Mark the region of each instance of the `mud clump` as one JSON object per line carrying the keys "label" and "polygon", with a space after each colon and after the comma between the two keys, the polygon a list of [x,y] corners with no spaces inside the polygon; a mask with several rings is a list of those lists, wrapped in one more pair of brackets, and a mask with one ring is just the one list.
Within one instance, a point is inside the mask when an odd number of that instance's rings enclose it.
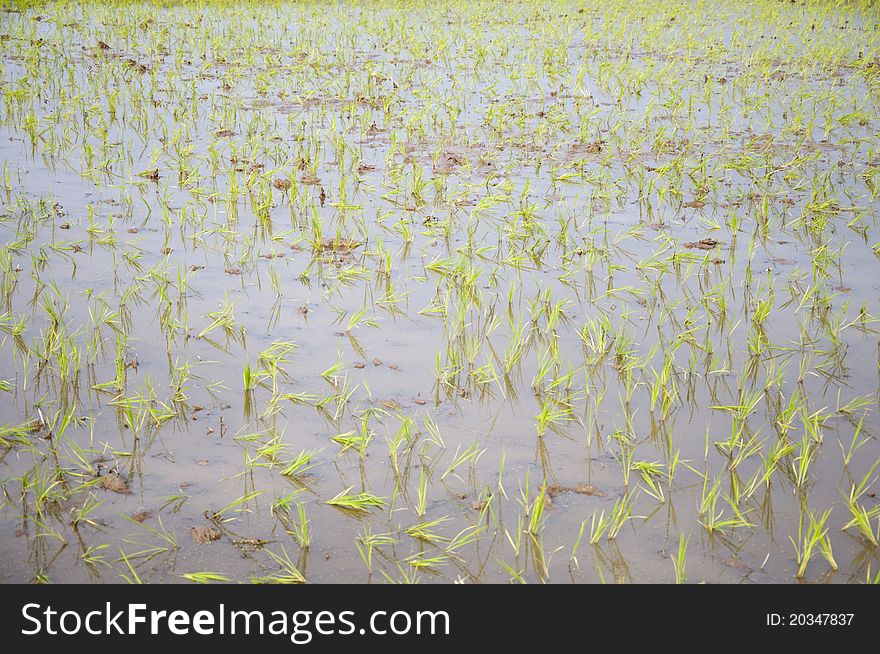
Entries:
{"label": "mud clump", "polygon": [[221,535],[220,531],[210,527],[204,527],[200,526],[191,528],[191,533],[193,540],[196,544],[208,544],[220,539]]}
{"label": "mud clump", "polygon": [[607,497],[607,493],[593,485],[585,483],[579,483],[574,486],[566,486],[558,484],[551,484],[546,487],[546,493],[551,499],[565,493],[573,493],[581,495],[599,497]]}
{"label": "mud clump", "polygon": [[119,474],[119,473],[112,471],[101,477],[101,487],[107,490],[120,494],[130,494],[131,492],[125,479]]}
{"label": "mud clump", "polygon": [[689,249],[710,250],[714,249],[719,243],[716,239],[710,237],[694,242],[688,242],[684,243],[684,247]]}

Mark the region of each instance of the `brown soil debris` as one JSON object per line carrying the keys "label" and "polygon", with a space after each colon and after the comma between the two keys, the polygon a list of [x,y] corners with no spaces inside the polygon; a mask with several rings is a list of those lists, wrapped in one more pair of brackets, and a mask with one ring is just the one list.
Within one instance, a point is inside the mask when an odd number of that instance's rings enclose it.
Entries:
{"label": "brown soil debris", "polygon": [[125,479],[115,471],[112,471],[101,477],[101,485],[104,489],[121,494],[128,494],[131,492]]}
{"label": "brown soil debris", "polygon": [[715,239],[710,237],[694,242],[688,242],[684,243],[684,247],[691,249],[710,250],[716,247],[720,243]]}
{"label": "brown soil debris", "polygon": [[572,493],[589,496],[604,497],[608,495],[599,488],[593,485],[585,483],[579,483],[574,486],[566,486],[558,484],[551,484],[546,487],[547,496],[553,498],[565,493]]}
{"label": "brown soil debris", "polygon": [[210,527],[198,527],[192,527],[190,532],[195,543],[200,544],[207,544],[219,540],[221,536],[221,532]]}
{"label": "brown soil debris", "polygon": [[131,520],[138,523],[142,523],[148,519],[153,518],[153,513],[150,511],[144,510],[146,511],[140,511],[131,515]]}
{"label": "brown soil debris", "polygon": [[573,493],[590,496],[605,497],[606,493],[594,485],[583,483],[578,483],[571,489]]}
{"label": "brown soil debris", "polygon": [[322,250],[328,250],[338,252],[348,252],[361,246],[363,243],[354,240],[339,238],[334,239],[330,238],[325,238],[320,241],[319,248]]}

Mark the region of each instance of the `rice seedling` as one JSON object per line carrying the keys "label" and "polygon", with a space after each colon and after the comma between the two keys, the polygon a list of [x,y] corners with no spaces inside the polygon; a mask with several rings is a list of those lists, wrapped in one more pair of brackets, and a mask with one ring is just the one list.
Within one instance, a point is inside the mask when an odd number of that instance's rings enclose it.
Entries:
{"label": "rice seedling", "polygon": [[685,583],[686,579],[685,571],[686,569],[686,555],[688,546],[689,538],[685,538],[684,534],[681,534],[677,553],[672,560],[675,576],[675,583],[680,584]]}
{"label": "rice seedling", "polygon": [[795,550],[798,566],[796,574],[798,578],[804,577],[809,563],[817,547],[833,570],[837,570],[838,566],[833,557],[830,540],[827,535],[825,524],[832,510],[827,510],[820,516],[813,514],[810,510],[805,508],[806,522],[802,513],[798,531],[797,539],[789,537]]}
{"label": "rice seedling", "polygon": [[[699,509],[700,523],[709,533],[720,532],[730,529],[753,526],[743,513],[737,503],[726,496],[722,497],[720,488],[721,480],[717,480],[710,488],[708,478],[703,482],[703,492]],[[725,511],[718,503],[723,499],[733,515],[723,518]]]}
{"label": "rice seedling", "polygon": [[[860,482],[852,485],[846,503],[852,517],[842,528],[843,531],[853,528],[872,545],[877,548],[880,543],[880,507],[876,506],[867,509],[860,501],[862,497],[868,494],[870,486],[876,479],[871,478],[879,462],[875,462]],[[873,528],[871,521],[876,518],[877,526]]]}
{"label": "rice seedling", "polygon": [[143,582],[121,548],[120,549],[120,559],[125,563],[128,573],[120,573],[120,575],[128,584],[140,584]]}
{"label": "rice seedling", "polygon": [[470,545],[478,541],[485,528],[479,525],[471,525],[463,529],[445,544],[445,551],[451,555],[455,555],[457,551]]}
{"label": "rice seedling", "polygon": [[607,537],[610,541],[616,539],[620,531],[632,518],[631,514],[633,505],[639,491],[634,491],[625,495],[616,502],[609,516],[607,532]]}
{"label": "rice seedling", "polygon": [[363,454],[373,436],[372,432],[366,432],[366,424],[363,431],[359,433],[354,430],[332,436],[330,440],[342,446],[340,454],[349,449],[355,449]]}
{"label": "rice seedling", "polygon": [[448,539],[436,533],[435,528],[450,520],[448,516],[443,517],[428,521],[419,522],[408,527],[404,530],[406,534],[416,539],[431,543],[436,543],[446,541]]}
{"label": "rice seedling", "polygon": [[230,578],[219,573],[203,571],[201,572],[186,573],[179,575],[183,578],[194,583],[200,584],[221,583],[228,583],[232,581]]}
{"label": "rice seedling", "polygon": [[253,510],[252,505],[254,500],[264,492],[263,489],[246,493],[236,498],[228,504],[219,510],[211,512],[211,519],[218,521],[227,521],[236,519],[230,516],[237,513],[248,512]]}
{"label": "rice seedling", "polygon": [[546,488],[542,488],[532,503],[528,515],[528,520],[527,533],[532,536],[536,536],[540,533],[543,526],[544,518],[544,513],[546,505]]}
{"label": "rice seedling", "polygon": [[418,553],[406,558],[406,563],[415,570],[435,571],[439,568],[443,567],[448,561],[448,557],[444,555],[440,555],[430,556],[425,553]]}
{"label": "rice seedling", "polygon": [[610,515],[606,518],[604,510],[597,516],[595,510],[591,517],[590,526],[590,544],[595,545],[600,541],[610,525],[612,519]]}
{"label": "rice seedling", "polygon": [[301,548],[307,550],[310,546],[312,537],[307,517],[304,503],[300,502],[297,505],[297,519],[291,521],[289,531]]}
{"label": "rice seedling", "polygon": [[364,492],[349,494],[353,488],[349,487],[332,498],[326,501],[327,504],[355,512],[367,512],[372,508],[382,508],[386,506],[385,500],[368,492]]}
{"label": "rice seedling", "polygon": [[485,449],[480,450],[478,442],[474,442],[463,450],[458,446],[452,457],[452,461],[445,471],[440,477],[441,481],[450,475],[459,476],[454,472],[466,462],[471,466],[475,466],[479,459],[485,451]]}
{"label": "rice seedling", "polygon": [[255,583],[297,584],[306,583],[306,579],[289,557],[285,549],[281,546],[281,554],[267,550],[265,551],[280,569],[279,571],[268,576],[260,577],[254,579]]}

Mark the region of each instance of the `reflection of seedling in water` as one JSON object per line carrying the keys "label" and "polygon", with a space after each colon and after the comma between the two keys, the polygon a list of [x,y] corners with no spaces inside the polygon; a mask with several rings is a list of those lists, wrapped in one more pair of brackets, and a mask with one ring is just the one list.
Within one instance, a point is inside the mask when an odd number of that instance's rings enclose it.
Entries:
{"label": "reflection of seedling in water", "polygon": [[222,574],[214,572],[194,572],[192,573],[184,573],[180,575],[183,578],[198,584],[223,583],[228,583],[233,580]]}

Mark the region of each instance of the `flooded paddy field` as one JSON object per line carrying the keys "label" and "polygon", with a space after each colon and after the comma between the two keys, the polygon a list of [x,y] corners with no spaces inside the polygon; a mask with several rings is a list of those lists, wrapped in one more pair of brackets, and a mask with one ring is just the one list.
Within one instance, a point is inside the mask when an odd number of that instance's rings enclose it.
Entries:
{"label": "flooded paddy field", "polygon": [[0,582],[570,582],[859,583],[880,581],[880,406],[880,203],[880,8],[872,2],[488,2],[364,2],[44,2],[4,4],[0,23]]}

